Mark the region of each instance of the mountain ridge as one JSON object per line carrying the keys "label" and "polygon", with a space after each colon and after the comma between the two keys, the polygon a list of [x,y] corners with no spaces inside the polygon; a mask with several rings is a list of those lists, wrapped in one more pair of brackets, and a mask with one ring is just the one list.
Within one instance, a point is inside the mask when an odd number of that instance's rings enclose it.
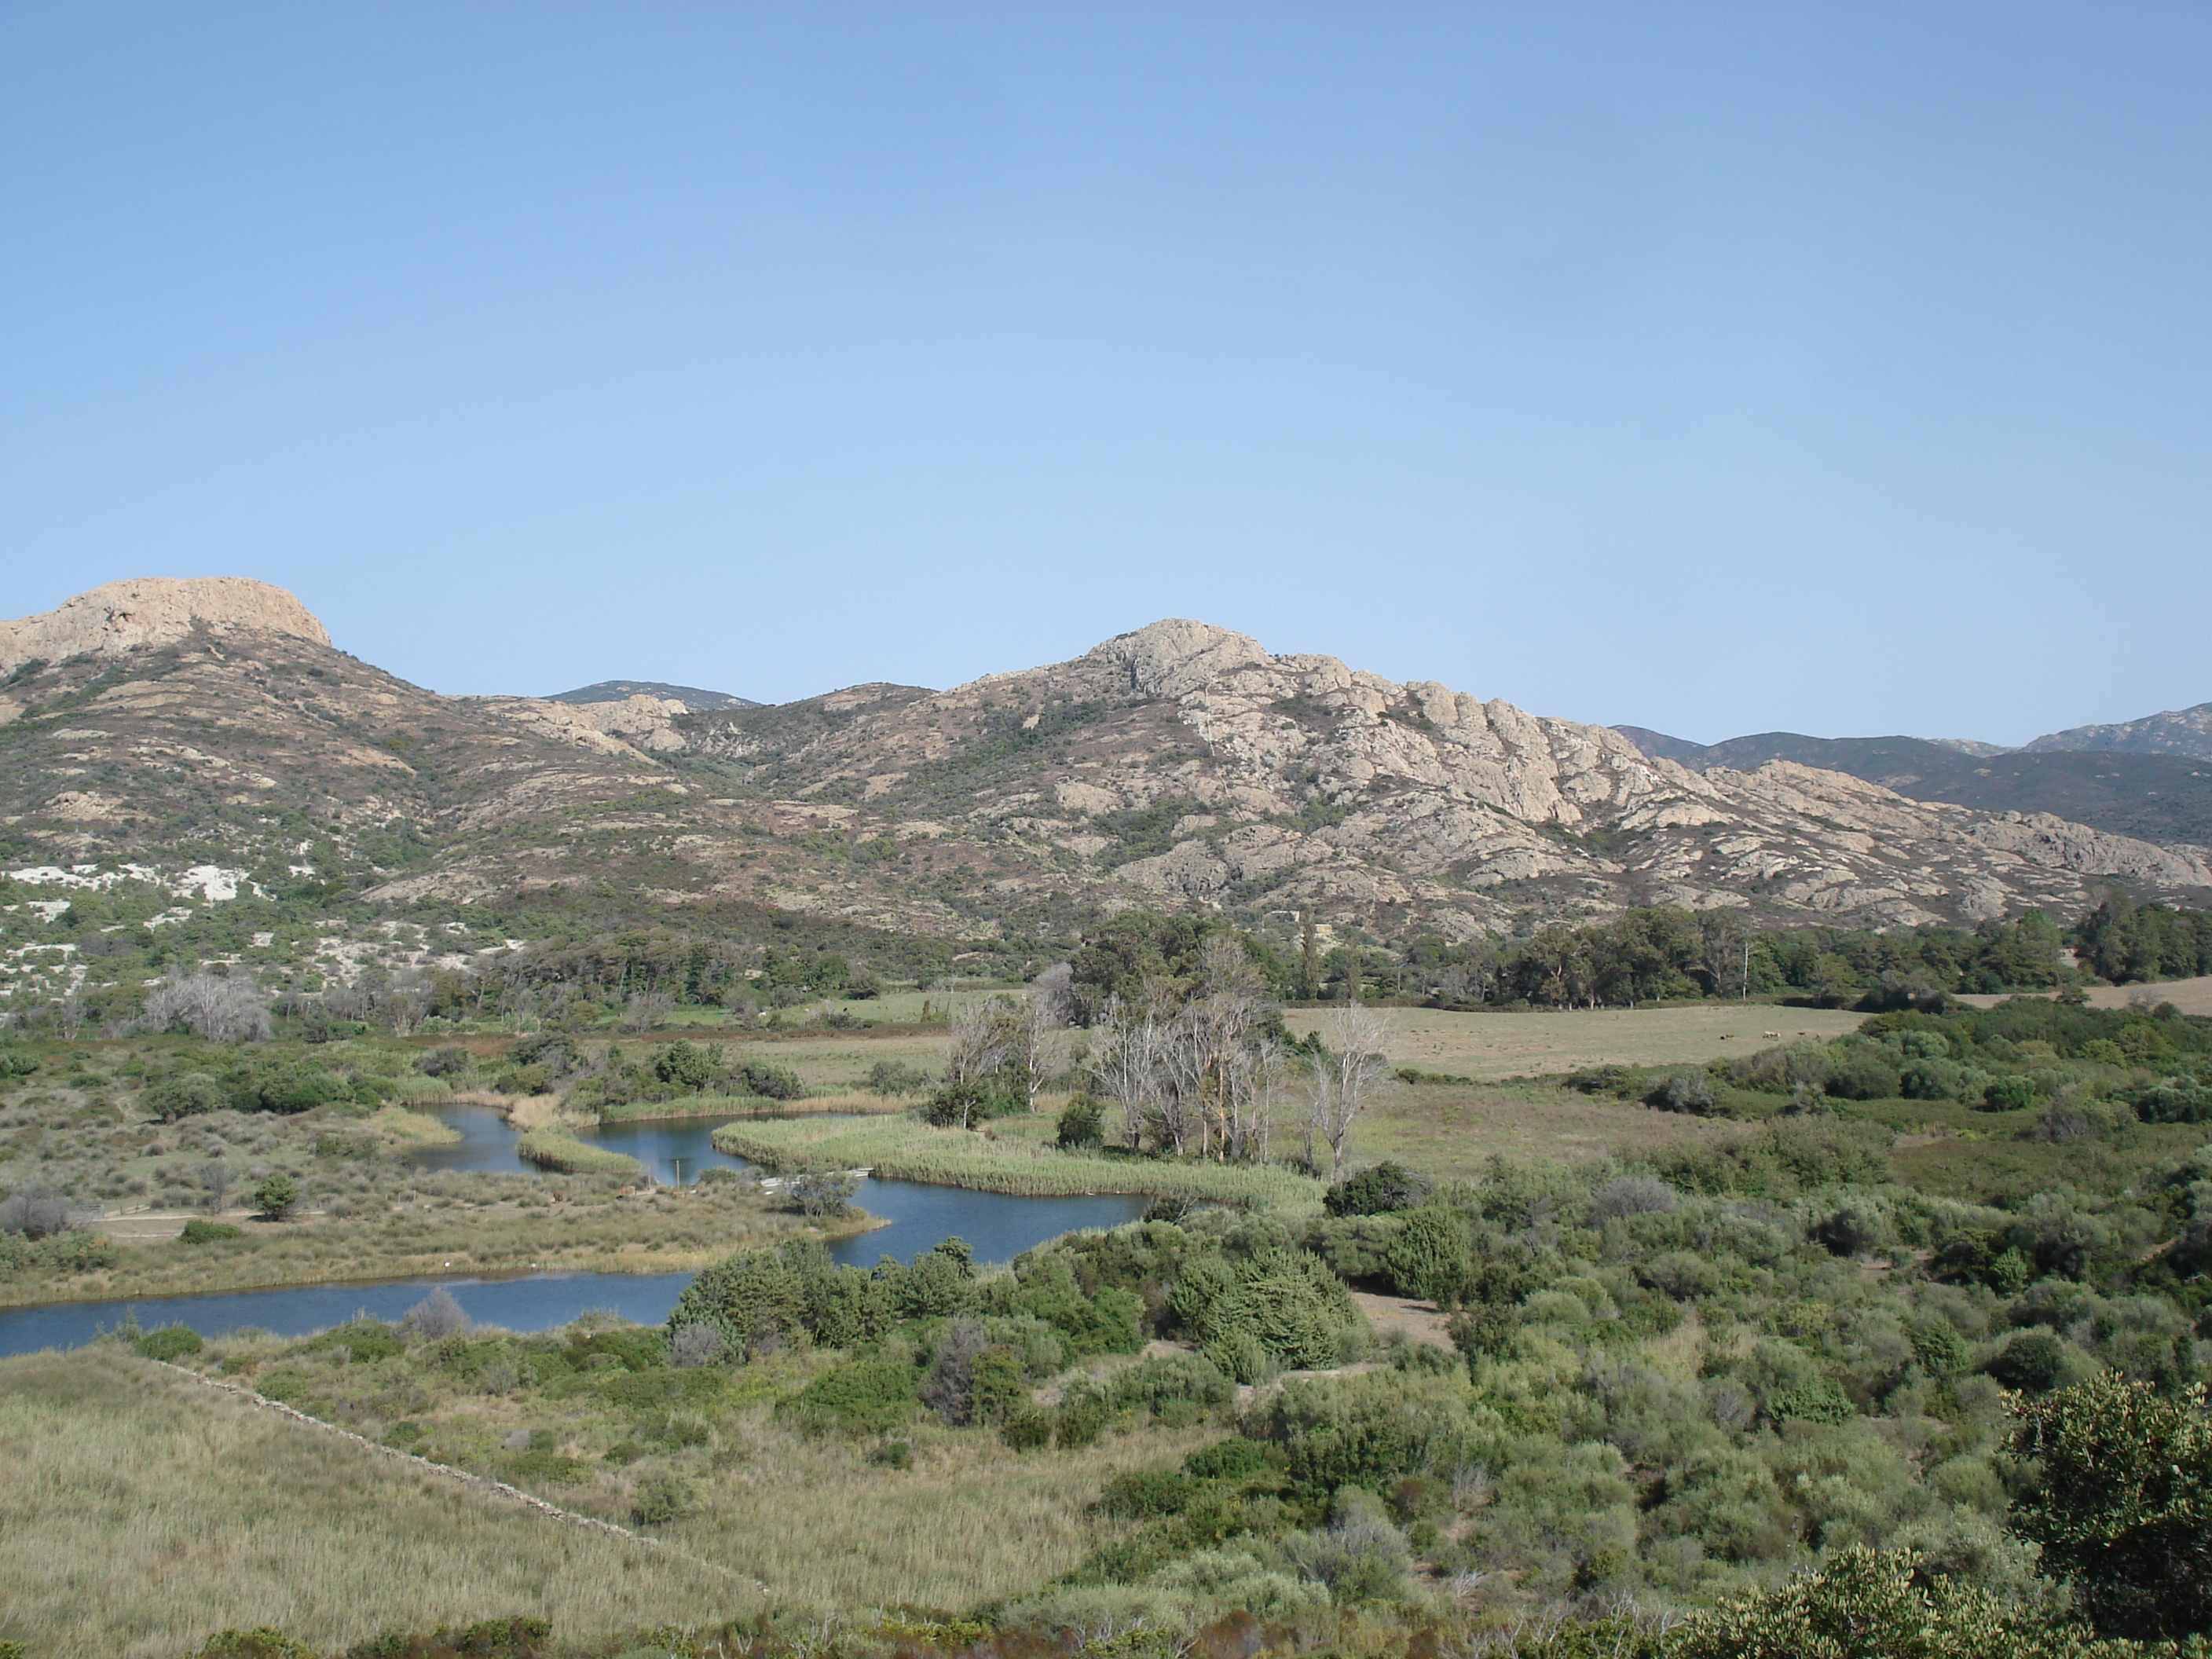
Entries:
{"label": "mountain ridge", "polygon": [[241,868],[268,882],[341,882],[377,903],[473,904],[562,890],[647,912],[736,903],[952,938],[1066,933],[1085,918],[1142,904],[1324,917],[1391,933],[1426,927],[1460,939],[1655,902],[1735,907],[1774,919],[1882,926],[1993,919],[2033,906],[2071,912],[2115,878],[2147,896],[2198,896],[2212,887],[2207,856],[2041,816],[1918,803],[1853,776],[1784,761],[1697,772],[1645,755],[1617,731],[1547,718],[1430,682],[1395,683],[1322,655],[1274,655],[1249,635],[1174,618],[1106,640],[1079,658],[937,690],[872,683],[783,705],[700,710],[643,694],[586,705],[529,697],[440,697],[319,642],[286,612],[224,589],[207,601],[244,608],[167,624],[165,636],[35,667],[7,689],[17,714],[0,732],[0,856],[53,868],[153,855]]}
{"label": "mountain ridge", "polygon": [[1720,765],[1742,770],[1777,758],[1848,774],[1917,799],[1996,811],[2045,812],[2104,830],[2169,845],[2196,846],[2212,842],[2212,765],[2177,753],[2142,754],[2098,750],[2014,750],[1902,736],[1828,739],[1788,732],[1765,732],[1704,746],[1638,727],[1615,727],[1644,750],[1703,773]]}

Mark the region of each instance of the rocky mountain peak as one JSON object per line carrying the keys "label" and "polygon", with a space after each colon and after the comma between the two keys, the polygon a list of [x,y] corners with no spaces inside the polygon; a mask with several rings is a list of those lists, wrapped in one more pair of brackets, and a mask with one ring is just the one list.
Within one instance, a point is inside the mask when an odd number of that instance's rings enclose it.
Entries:
{"label": "rocky mountain peak", "polygon": [[0,624],[0,673],[34,659],[58,661],[81,655],[111,658],[137,648],[170,645],[201,629],[217,635],[249,631],[293,636],[327,647],[331,640],[319,621],[289,591],[262,581],[239,577],[148,578],[110,582],[71,598],[53,611]]}
{"label": "rocky mountain peak", "polygon": [[1212,678],[1239,668],[1271,662],[1270,653],[1252,637],[1201,622],[1182,619],[1164,619],[1142,629],[1111,638],[1087,653],[1087,660],[1123,670],[1130,690],[1149,696],[1178,698],[1199,689]]}

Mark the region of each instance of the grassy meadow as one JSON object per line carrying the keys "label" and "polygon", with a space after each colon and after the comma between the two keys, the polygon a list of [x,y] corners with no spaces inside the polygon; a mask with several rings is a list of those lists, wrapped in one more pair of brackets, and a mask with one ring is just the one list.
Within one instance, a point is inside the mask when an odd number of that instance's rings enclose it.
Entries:
{"label": "grassy meadow", "polygon": [[[1464,1076],[1478,1081],[1556,1075],[1601,1064],[1651,1066],[1696,1064],[1765,1046],[1774,1040],[1761,1034],[1778,1030],[1786,1042],[1802,1035],[1829,1039],[1855,1030],[1866,1017],[1849,1011],[1781,1007],[1768,1004],[1716,1002],[1644,1009],[1563,1010],[1522,1012],[1462,1012],[1410,1008],[1389,1009],[1389,1056],[1393,1065]],[[1288,1012],[1285,1022],[1300,1036],[1327,1022],[1328,1009],[1299,1008]]]}

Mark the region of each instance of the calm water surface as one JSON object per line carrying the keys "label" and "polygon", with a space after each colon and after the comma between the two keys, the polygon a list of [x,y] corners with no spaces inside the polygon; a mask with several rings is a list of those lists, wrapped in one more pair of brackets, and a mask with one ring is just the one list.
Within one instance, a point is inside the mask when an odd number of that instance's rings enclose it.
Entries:
{"label": "calm water surface", "polygon": [[[296,1336],[342,1322],[361,1313],[395,1320],[442,1283],[476,1322],[524,1332],[556,1328],[587,1311],[604,1309],[642,1323],[658,1323],[672,1309],[690,1274],[550,1273],[499,1279],[471,1277],[307,1286],[210,1295],[68,1304],[0,1311],[0,1356],[79,1345],[121,1323],[129,1310],[144,1328],[181,1322],[210,1337],[248,1327]],[[855,1201],[888,1225],[832,1244],[833,1260],[865,1268],[887,1253],[904,1261],[956,1234],[970,1243],[979,1261],[1003,1261],[1067,1231],[1114,1226],[1140,1217],[1148,1202],[1143,1196],[1115,1194],[1028,1198],[907,1182],[863,1180]],[[746,1168],[744,1160],[714,1151],[709,1138],[718,1118],[607,1125],[593,1137],[601,1144],[638,1158],[665,1183],[675,1181],[677,1158],[687,1185],[705,1167]],[[513,1152],[516,1134],[491,1108],[462,1107],[441,1114],[464,1133],[462,1142],[416,1152],[422,1167],[494,1172],[535,1172]]]}

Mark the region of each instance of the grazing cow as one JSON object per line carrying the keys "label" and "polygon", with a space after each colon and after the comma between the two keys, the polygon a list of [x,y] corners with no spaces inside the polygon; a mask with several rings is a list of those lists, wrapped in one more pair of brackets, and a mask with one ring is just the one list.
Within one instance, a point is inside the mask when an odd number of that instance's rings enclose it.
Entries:
{"label": "grazing cow", "polygon": [[1783,1034],[1778,1030],[1761,1032],[1762,1038],[1779,1041]]}

